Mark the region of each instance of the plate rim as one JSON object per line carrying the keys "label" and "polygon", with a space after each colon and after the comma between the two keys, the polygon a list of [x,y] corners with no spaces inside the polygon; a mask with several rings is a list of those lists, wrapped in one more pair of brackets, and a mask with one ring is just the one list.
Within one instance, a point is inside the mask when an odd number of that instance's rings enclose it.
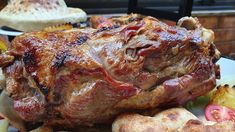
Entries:
{"label": "plate rim", "polygon": [[23,32],[17,31],[11,31],[2,29],[2,26],[0,26],[0,35],[14,36],[18,36],[22,34],[23,34]]}

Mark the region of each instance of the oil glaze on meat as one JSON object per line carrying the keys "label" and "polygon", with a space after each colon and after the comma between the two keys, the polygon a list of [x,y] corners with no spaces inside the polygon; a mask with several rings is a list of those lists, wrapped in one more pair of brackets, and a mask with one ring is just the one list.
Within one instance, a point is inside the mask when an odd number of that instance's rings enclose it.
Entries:
{"label": "oil glaze on meat", "polygon": [[7,60],[6,56],[12,60],[0,62],[6,77],[6,86],[5,91],[12,100],[14,109],[19,117],[25,122],[34,124],[39,123],[43,123],[50,126],[56,126],[61,125],[70,128],[80,125],[92,126],[93,124],[110,122],[116,115],[125,111],[139,110],[184,103],[208,92],[215,87],[219,69],[215,64],[215,60],[219,59],[219,53],[213,43],[214,37],[214,33],[210,30],[203,28],[196,18],[187,17],[180,19],[177,26],[170,26],[152,17],[145,17],[133,14],[125,17],[105,19],[101,17],[91,18],[91,24],[94,23],[93,28],[74,29],[66,31],[44,32],[45,31],[26,33],[17,37],[13,40],[11,48],[6,52],[0,55],[0,60]]}

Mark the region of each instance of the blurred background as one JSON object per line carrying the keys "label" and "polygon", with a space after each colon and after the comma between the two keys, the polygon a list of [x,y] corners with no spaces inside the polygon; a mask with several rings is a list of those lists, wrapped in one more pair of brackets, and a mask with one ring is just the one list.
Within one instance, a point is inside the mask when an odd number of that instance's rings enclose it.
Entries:
{"label": "blurred background", "polygon": [[[74,7],[79,7],[83,9],[88,13],[94,14],[101,13],[101,14],[106,13],[126,13],[127,11],[128,4],[128,0],[65,0],[68,5]],[[235,0],[194,0],[193,6],[193,10],[195,11],[200,10],[227,10],[231,9],[231,10],[235,9]],[[178,5],[181,0],[138,0],[139,4],[139,6],[144,6],[144,7],[160,9],[177,11],[178,9],[177,5]]]}
{"label": "blurred background", "polygon": [[[215,33],[216,38],[215,43],[217,47],[222,53],[224,55],[231,58],[235,59],[235,0],[194,0],[192,8],[192,16],[197,17],[204,27],[212,29]],[[65,0],[68,6],[73,7],[77,7],[81,8],[90,15],[95,14],[105,14],[120,15],[124,13],[127,13],[128,9],[128,0]],[[179,9],[179,4],[181,0],[138,0],[138,6],[153,9],[163,10],[177,12]],[[0,5],[0,9],[4,7],[7,3],[7,0],[0,0],[1,1]],[[175,25],[175,22],[163,19],[160,19],[171,25]]]}

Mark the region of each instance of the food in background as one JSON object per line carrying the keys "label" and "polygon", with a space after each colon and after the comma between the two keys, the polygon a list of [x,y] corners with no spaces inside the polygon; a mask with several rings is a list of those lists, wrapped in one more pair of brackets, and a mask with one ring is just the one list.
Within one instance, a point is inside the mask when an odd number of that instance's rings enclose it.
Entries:
{"label": "food in background", "polygon": [[216,91],[214,93],[211,98],[210,104],[215,104],[225,106],[230,108],[235,109],[235,89],[230,87],[228,86],[230,85],[226,85],[222,86],[218,86]]}
{"label": "food in background", "polygon": [[7,41],[5,40],[6,39],[0,36],[0,53],[1,53],[7,50]]}
{"label": "food in background", "polygon": [[226,85],[222,86],[218,86],[216,91],[212,94],[209,105],[205,108],[205,115],[206,119],[210,121],[214,121],[219,122],[228,120],[233,121],[235,121],[235,89],[230,87],[228,86],[230,85]]}
{"label": "food in background", "polygon": [[212,105],[208,105],[205,110],[205,116],[208,121],[212,121],[219,122],[226,121],[230,120],[228,121],[234,121],[235,123],[235,112],[234,110],[224,106],[219,105],[215,105],[211,104]]}
{"label": "food in background", "polygon": [[78,8],[73,8],[67,7],[67,6],[64,0],[11,0],[11,2],[9,2],[7,6],[0,11],[0,26],[6,26],[12,28],[16,30],[27,32],[32,31],[37,31],[41,30],[46,27],[55,25],[60,24],[69,23],[77,23],[86,21],[87,17],[86,13],[82,10]]}
{"label": "food in background", "polygon": [[235,131],[234,124],[235,126],[235,122],[230,121],[218,122],[220,123],[212,122],[203,122],[201,121],[191,113],[185,109],[183,108],[173,108],[166,110],[159,113],[152,117],[148,116],[144,116],[137,114],[125,114],[118,117],[114,122],[112,126],[112,131],[115,132],[147,132],[151,131],[155,132],[166,132],[164,131],[170,132],[174,131],[181,132],[200,132],[217,131]]}
{"label": "food in background", "polygon": [[61,31],[65,30],[69,30],[73,28],[72,24],[60,24],[58,25],[50,26],[43,29],[43,31],[48,32]]}

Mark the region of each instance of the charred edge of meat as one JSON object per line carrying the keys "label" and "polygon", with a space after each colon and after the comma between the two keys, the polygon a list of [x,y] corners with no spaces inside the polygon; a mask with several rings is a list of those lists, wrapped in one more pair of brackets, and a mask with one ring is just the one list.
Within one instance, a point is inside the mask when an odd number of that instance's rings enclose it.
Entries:
{"label": "charred edge of meat", "polygon": [[214,56],[215,52],[215,47],[212,43],[209,48],[209,54],[210,56]]}
{"label": "charred edge of meat", "polygon": [[190,47],[192,51],[199,49],[199,48],[198,44],[192,41],[189,41]]}
{"label": "charred edge of meat", "polygon": [[216,79],[220,79],[221,78],[220,69],[220,65],[215,65],[215,73]]}
{"label": "charred edge of meat", "polygon": [[210,50],[209,54],[212,58],[213,56],[212,61],[214,63],[215,63],[219,60],[220,56],[220,53],[217,53],[217,50],[214,44],[211,44],[209,48],[209,52]]}
{"label": "charred edge of meat", "polygon": [[27,72],[30,72],[28,73],[36,71],[37,67],[38,67],[35,54],[35,50],[31,50],[27,52],[23,55],[23,61],[25,65]]}
{"label": "charred edge of meat", "polygon": [[119,25],[112,25],[114,26],[107,27],[103,27],[98,30],[97,30],[96,34],[97,33],[110,30],[120,27]]}
{"label": "charred edge of meat", "polygon": [[[42,93],[47,96],[49,92],[49,88],[45,87],[44,85],[40,84],[36,76],[33,76],[33,78],[37,86]],[[46,99],[47,99],[47,98],[46,97]]]}
{"label": "charred edge of meat", "polygon": [[79,38],[78,39],[76,42],[77,45],[80,45],[84,43],[88,40],[88,36],[84,35]]}
{"label": "charred edge of meat", "polygon": [[34,123],[30,122],[25,122],[24,124],[26,129],[28,130],[26,131],[31,131],[43,125],[45,123],[41,122],[38,122]]}
{"label": "charred edge of meat", "polygon": [[54,91],[52,95],[52,100],[54,100],[50,102],[50,104],[57,105],[62,103],[63,102],[62,98],[61,93],[57,92]]}
{"label": "charred edge of meat", "polygon": [[69,55],[67,51],[62,51],[64,52],[60,52],[56,54],[55,59],[53,63],[53,64],[52,68],[56,70],[57,70],[64,65],[64,62],[67,57],[69,57]]}
{"label": "charred edge of meat", "polygon": [[[34,49],[32,50],[31,50],[25,53],[23,57],[23,61],[25,65],[26,69],[27,72],[31,73],[35,71],[36,71],[37,67],[38,67],[35,54],[35,49]],[[44,95],[47,95],[49,93],[49,89],[41,84],[39,82],[37,77],[33,75],[32,78],[33,76],[34,81],[35,81],[37,86]]]}
{"label": "charred edge of meat", "polygon": [[55,112],[54,114],[57,119],[62,119],[61,113],[59,112]]}
{"label": "charred edge of meat", "polygon": [[220,85],[219,85],[215,88],[218,89],[222,86]]}

